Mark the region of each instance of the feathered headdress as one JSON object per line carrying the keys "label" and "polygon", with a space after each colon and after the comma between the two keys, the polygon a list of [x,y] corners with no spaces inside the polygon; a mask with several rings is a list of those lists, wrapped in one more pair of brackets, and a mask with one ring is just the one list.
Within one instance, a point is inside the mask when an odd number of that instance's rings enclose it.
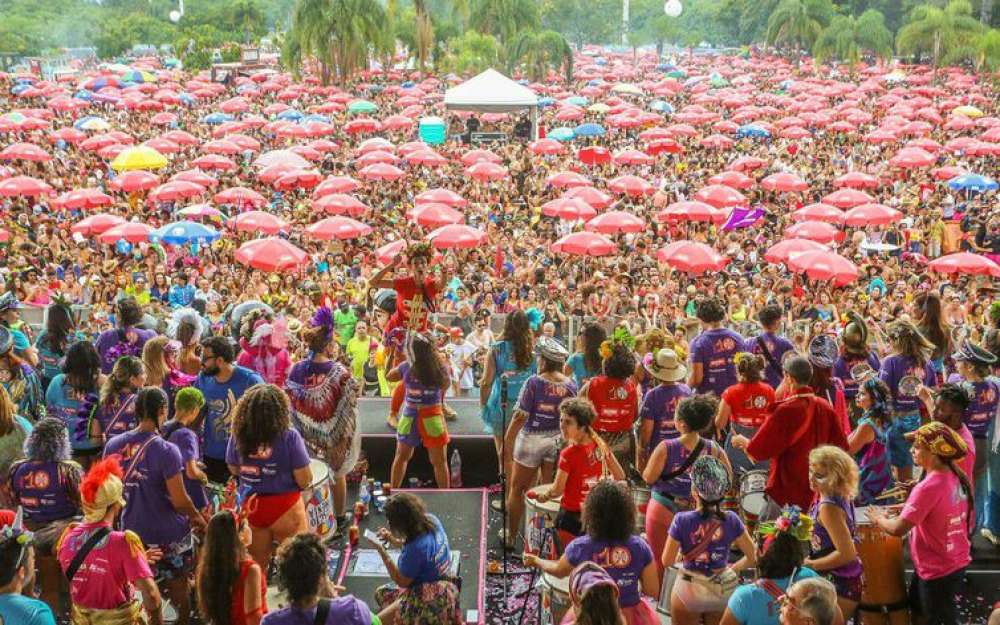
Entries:
{"label": "feathered headdress", "polygon": [[989,311],[989,319],[995,323],[1000,322],[1000,301],[996,301],[991,304]]}
{"label": "feathered headdress", "polygon": [[533,306],[525,311],[525,315],[529,321],[529,325],[532,331],[537,331],[541,326],[544,320],[544,313]]}
{"label": "feathered headdress", "polygon": [[167,336],[173,339],[178,339],[177,332],[181,324],[185,322],[194,326],[195,330],[190,343],[192,345],[198,344],[202,335],[204,327],[202,321],[202,317],[195,309],[186,307],[174,311],[168,324],[167,329]]}
{"label": "feathered headdress", "polygon": [[332,336],[334,331],[335,324],[333,312],[329,307],[324,306],[317,309],[310,322],[310,327],[321,327],[325,328],[327,332],[327,336]]}
{"label": "feathered headdress", "polygon": [[80,487],[82,506],[84,513],[84,520],[88,522],[96,522],[103,518],[108,508],[117,503],[124,506],[125,502],[123,498],[123,472],[116,455],[94,463],[83,479]]}
{"label": "feathered headdress", "polygon": [[779,517],[775,521],[762,523],[758,526],[757,533],[765,538],[765,550],[770,542],[778,533],[788,533],[800,541],[805,542],[811,540],[813,525],[813,520],[809,515],[803,514],[798,506],[792,505],[783,508]]}
{"label": "feathered headdress", "polygon": [[0,543],[6,543],[12,541],[18,546],[19,551],[13,565],[9,571],[0,572],[0,584],[6,585],[10,583],[19,568],[24,561],[28,546],[32,544],[34,536],[33,533],[24,528],[23,519],[23,509],[19,506],[17,509],[14,519],[11,525],[7,525],[0,528]]}

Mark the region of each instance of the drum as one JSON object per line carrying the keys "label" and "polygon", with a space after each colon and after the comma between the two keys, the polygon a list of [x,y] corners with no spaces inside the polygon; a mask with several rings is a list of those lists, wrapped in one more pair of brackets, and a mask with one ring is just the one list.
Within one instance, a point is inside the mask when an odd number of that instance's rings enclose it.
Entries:
{"label": "drum", "polygon": [[651,491],[646,485],[634,484],[631,487],[632,496],[636,508],[635,517],[636,534],[642,534],[645,530],[645,517],[648,504],[651,497]]}
{"label": "drum", "polygon": [[540,580],[541,596],[541,625],[559,625],[571,606],[569,594],[568,578],[557,578],[547,573],[543,573]]}
{"label": "drum", "polygon": [[764,470],[752,470],[743,474],[740,480],[739,498],[740,508],[743,512],[744,518],[756,520],[763,512],[767,504],[765,492],[768,476],[768,472]]}
{"label": "drum", "polygon": [[[535,492],[547,492],[553,484],[545,484],[528,491],[525,497],[524,529],[523,531],[525,552],[549,558],[557,555],[554,541],[555,523],[559,510],[561,497],[541,503],[533,496]],[[547,545],[543,545],[546,535],[545,530],[551,530],[548,534],[550,538]],[[543,554],[542,546],[546,547]]]}
{"label": "drum", "polygon": [[333,493],[329,467],[322,461],[315,459],[310,459],[310,467],[313,477],[313,483],[310,488],[302,492],[307,517],[310,529],[324,539],[330,536],[336,529],[336,522],[333,504]]}
{"label": "drum", "polygon": [[165,596],[163,596],[161,602],[161,615],[162,621],[165,625],[177,622],[179,617],[177,610]]}
{"label": "drum", "polygon": [[868,507],[856,508],[856,517],[860,541],[858,552],[863,566],[864,584],[861,603],[859,607],[860,622],[864,625],[909,625],[910,621],[904,575],[903,552],[903,538],[888,535],[868,519]]}

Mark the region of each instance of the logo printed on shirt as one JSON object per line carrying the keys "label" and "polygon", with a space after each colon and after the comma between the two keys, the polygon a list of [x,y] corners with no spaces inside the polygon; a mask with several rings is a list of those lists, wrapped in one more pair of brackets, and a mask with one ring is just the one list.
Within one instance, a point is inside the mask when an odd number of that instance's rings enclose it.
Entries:
{"label": "logo printed on shirt", "polygon": [[261,445],[255,452],[249,455],[249,458],[257,460],[267,460],[271,458],[273,451],[271,445]]}
{"label": "logo printed on shirt", "polygon": [[50,485],[50,478],[47,471],[31,471],[24,478],[26,488],[45,489]]}

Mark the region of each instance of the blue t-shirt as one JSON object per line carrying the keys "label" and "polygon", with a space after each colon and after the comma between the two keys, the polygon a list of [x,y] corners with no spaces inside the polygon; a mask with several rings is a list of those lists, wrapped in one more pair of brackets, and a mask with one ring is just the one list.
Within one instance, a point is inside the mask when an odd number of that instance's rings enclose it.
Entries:
{"label": "blue t-shirt", "polygon": [[428,514],[435,527],[434,531],[425,533],[409,541],[403,545],[397,564],[398,569],[403,576],[411,579],[413,585],[437,581],[448,575],[451,564],[451,555],[449,542],[440,520],[432,514]]}
{"label": "blue t-shirt", "polygon": [[98,448],[90,440],[85,424],[86,416],[80,414],[87,395],[74,389],[67,383],[65,374],[59,373],[51,381],[46,392],[46,407],[48,416],[56,417],[62,420],[68,429],[71,445],[74,450],[85,450]]}
{"label": "blue t-shirt", "polygon": [[[740,625],[779,625],[780,601],[764,588],[765,579],[760,582],[742,585],[736,589],[729,599],[727,607],[733,616]],[[807,567],[803,567],[795,573],[794,578],[796,582],[806,578],[818,577],[817,573]],[[786,591],[791,581],[790,577],[773,580],[766,580],[783,593]]]}
{"label": "blue t-shirt", "polygon": [[598,373],[589,371],[585,363],[584,355],[579,352],[575,352],[567,359],[566,364],[571,368],[574,381],[578,387],[582,387],[585,382]]}
{"label": "blue t-shirt", "polygon": [[236,365],[232,375],[226,383],[220,384],[214,376],[209,376],[203,373],[199,374],[193,386],[204,394],[205,402],[203,412],[205,416],[204,425],[204,443],[203,456],[224,461],[230,432],[232,413],[238,400],[250,387],[264,382],[259,374],[250,369]]}
{"label": "blue t-shirt", "polygon": [[0,595],[0,623],[6,624],[29,625],[55,625],[55,620],[52,612],[48,605],[41,601],[18,594],[6,593]]}

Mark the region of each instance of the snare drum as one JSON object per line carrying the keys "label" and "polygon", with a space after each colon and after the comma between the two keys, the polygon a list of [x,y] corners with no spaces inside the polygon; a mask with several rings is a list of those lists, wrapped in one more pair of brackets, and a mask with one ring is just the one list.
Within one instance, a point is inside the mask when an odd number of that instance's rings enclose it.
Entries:
{"label": "snare drum", "polygon": [[903,556],[904,558],[903,538],[890,536],[869,520],[867,507],[859,507],[855,511],[860,542],[858,546],[858,553],[863,566],[864,584],[861,603],[859,607],[859,617],[862,625],[909,625],[910,621],[904,574]]}
{"label": "snare drum", "polygon": [[302,495],[310,530],[323,538],[330,536],[336,529],[336,522],[333,504],[333,493],[328,464],[316,459],[310,459],[310,467],[313,477],[313,482],[309,489],[303,491]]}
{"label": "snare drum", "polygon": [[[531,490],[525,496],[525,503],[524,526],[523,531],[525,552],[537,555],[541,553],[546,529],[554,531],[555,523],[560,507],[561,497],[541,503],[532,495],[536,492],[546,492],[554,485],[546,484]],[[556,555],[554,541],[550,540],[543,556],[547,558]]]}
{"label": "snare drum", "polygon": [[631,489],[632,497],[636,508],[635,515],[635,525],[637,534],[642,534],[645,530],[645,519],[648,503],[651,497],[651,490],[647,486],[636,484],[632,484]]}
{"label": "snare drum", "polygon": [[540,580],[541,596],[541,625],[559,625],[571,606],[569,592],[568,578],[558,578],[547,573],[543,573]]}
{"label": "snare drum", "polygon": [[765,491],[769,472],[762,470],[753,470],[745,472],[740,480],[739,498],[740,508],[743,512],[745,519],[756,520],[765,510],[767,503]]}

